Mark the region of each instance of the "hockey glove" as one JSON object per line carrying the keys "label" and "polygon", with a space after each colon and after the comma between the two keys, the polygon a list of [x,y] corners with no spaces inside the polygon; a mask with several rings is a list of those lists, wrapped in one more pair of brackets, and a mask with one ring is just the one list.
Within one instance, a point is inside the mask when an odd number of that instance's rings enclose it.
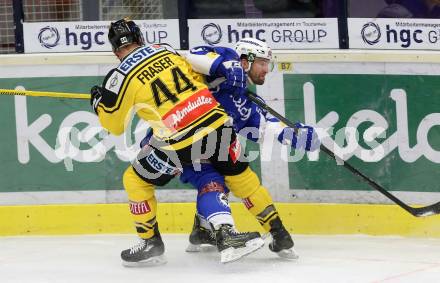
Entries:
{"label": "hockey glove", "polygon": [[97,108],[101,100],[103,95],[103,91],[102,87],[98,86],[93,86],[91,89],[91,94],[90,103],[92,107],[96,114],[98,114],[97,112]]}
{"label": "hockey glove", "polygon": [[216,72],[217,75],[225,78],[227,80],[221,84],[220,83],[221,88],[228,91],[233,94],[239,93],[246,88],[246,75],[239,61],[226,61],[219,65]]}
{"label": "hockey glove", "polygon": [[280,134],[279,133],[278,140],[283,144],[287,144],[291,145],[294,149],[302,149],[306,151],[313,151],[317,150],[320,146],[320,141],[315,129],[313,127],[304,125],[299,122],[295,123],[295,128],[288,127],[284,128]]}

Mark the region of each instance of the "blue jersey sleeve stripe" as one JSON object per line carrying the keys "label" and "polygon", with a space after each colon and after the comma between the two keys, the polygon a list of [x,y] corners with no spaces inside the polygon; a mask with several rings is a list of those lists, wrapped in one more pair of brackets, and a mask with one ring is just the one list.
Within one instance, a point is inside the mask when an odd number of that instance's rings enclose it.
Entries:
{"label": "blue jersey sleeve stripe", "polygon": [[216,75],[216,71],[220,63],[221,64],[224,60],[225,59],[221,56],[220,56],[218,57],[217,57],[215,61],[212,64],[209,71],[210,75],[210,76],[214,76]]}

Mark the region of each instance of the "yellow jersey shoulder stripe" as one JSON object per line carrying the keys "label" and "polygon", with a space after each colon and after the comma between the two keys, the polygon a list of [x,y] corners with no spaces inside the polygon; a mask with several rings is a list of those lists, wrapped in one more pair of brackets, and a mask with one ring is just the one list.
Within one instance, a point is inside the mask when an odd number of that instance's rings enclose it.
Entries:
{"label": "yellow jersey shoulder stripe", "polygon": [[104,111],[108,113],[112,113],[116,111],[120,108],[121,104],[131,80],[136,77],[140,70],[154,61],[172,53],[167,50],[162,50],[164,51],[159,52],[153,56],[148,58],[147,59],[142,61],[129,72],[124,78],[121,86],[118,93],[117,94],[117,99],[115,104],[111,107],[105,107],[104,105],[100,105]]}

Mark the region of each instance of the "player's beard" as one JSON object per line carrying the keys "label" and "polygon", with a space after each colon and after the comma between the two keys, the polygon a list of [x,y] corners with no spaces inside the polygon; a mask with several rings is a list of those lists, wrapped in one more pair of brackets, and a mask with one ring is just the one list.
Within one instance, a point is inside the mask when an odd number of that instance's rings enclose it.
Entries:
{"label": "player's beard", "polygon": [[249,72],[249,74],[248,74],[253,83],[257,85],[263,85],[265,81],[265,75],[260,75],[252,73],[254,72]]}

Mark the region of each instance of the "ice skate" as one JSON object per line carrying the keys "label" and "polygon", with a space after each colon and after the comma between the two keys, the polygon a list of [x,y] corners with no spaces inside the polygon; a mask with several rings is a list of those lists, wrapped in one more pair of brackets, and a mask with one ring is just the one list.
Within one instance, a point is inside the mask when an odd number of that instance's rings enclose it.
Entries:
{"label": "ice skate", "polygon": [[215,232],[217,247],[221,255],[221,263],[226,263],[235,261],[261,248],[264,244],[264,240],[260,236],[259,232],[246,232],[242,233],[235,230],[231,225],[223,224],[218,228]]}
{"label": "ice skate", "polygon": [[277,219],[272,220],[270,233],[273,241],[269,245],[269,249],[277,254],[279,257],[290,260],[295,260],[300,258],[294,249],[294,243],[290,234],[285,228],[282,223],[279,217],[275,218]]}
{"label": "ice skate", "polygon": [[188,252],[200,252],[202,249],[202,245],[216,246],[216,242],[215,235],[212,231],[201,226],[199,217],[196,214],[194,221],[194,223],[192,231],[189,237],[189,242],[190,242],[186,250]]}
{"label": "ice skate", "polygon": [[139,243],[131,248],[125,250],[121,252],[122,264],[127,267],[134,267],[153,266],[160,265],[166,263],[166,260],[163,254],[165,250],[163,242],[160,235],[156,235],[149,239],[141,239]]}

